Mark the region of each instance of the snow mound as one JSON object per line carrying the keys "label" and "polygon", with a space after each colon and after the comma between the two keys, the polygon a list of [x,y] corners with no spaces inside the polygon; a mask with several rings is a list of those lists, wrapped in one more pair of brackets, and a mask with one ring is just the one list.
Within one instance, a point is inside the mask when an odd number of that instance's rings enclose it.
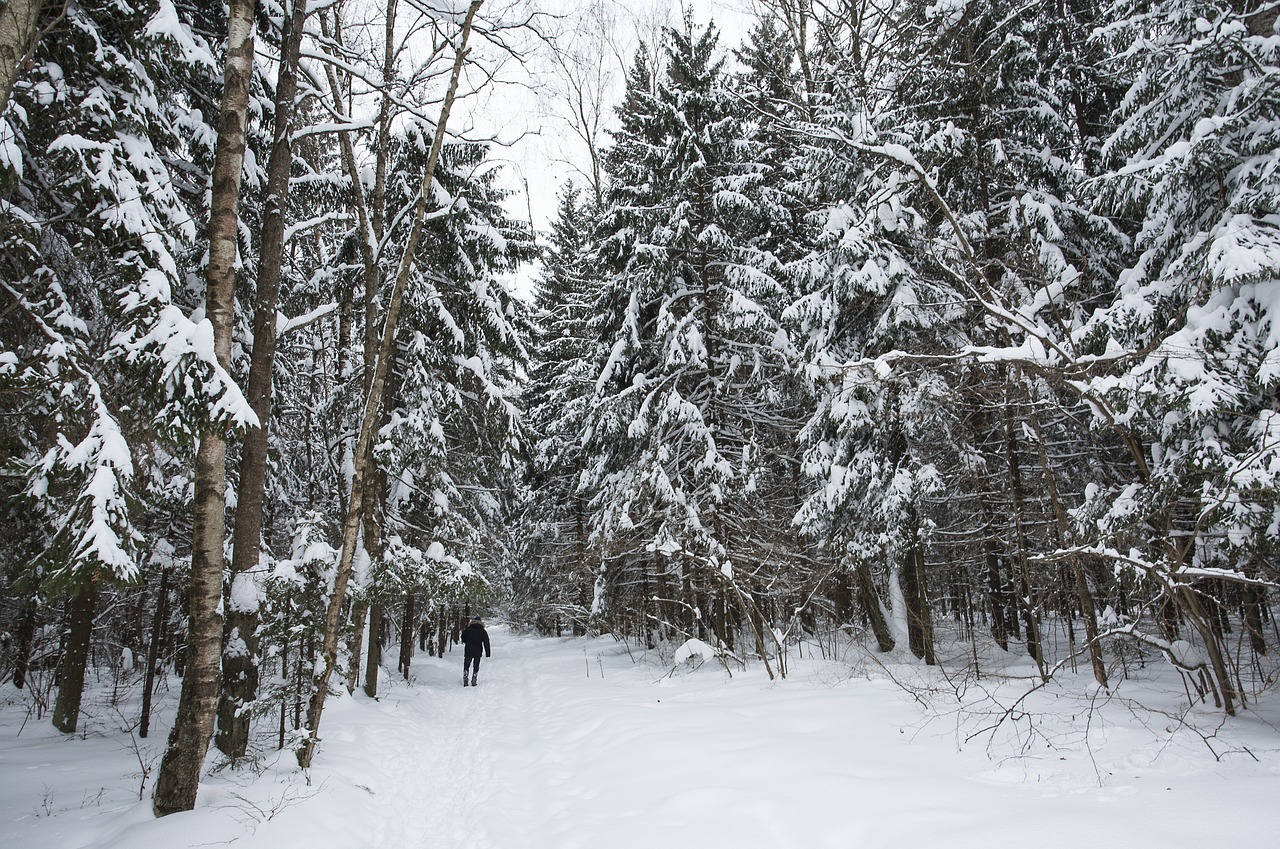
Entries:
{"label": "snow mound", "polygon": [[706,660],[718,655],[717,650],[705,642],[696,638],[688,640],[677,649],[674,656],[674,663],[679,664],[685,662],[696,656]]}

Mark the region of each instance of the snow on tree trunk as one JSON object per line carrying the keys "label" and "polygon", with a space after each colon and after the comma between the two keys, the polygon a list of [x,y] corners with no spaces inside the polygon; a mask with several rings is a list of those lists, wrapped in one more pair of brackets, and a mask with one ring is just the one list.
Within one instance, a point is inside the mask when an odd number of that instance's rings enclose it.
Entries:
{"label": "snow on tree trunk", "polygon": [[899,567],[891,568],[889,580],[889,596],[890,600],[889,623],[894,642],[899,645],[909,644],[910,639],[909,635],[908,614]]}

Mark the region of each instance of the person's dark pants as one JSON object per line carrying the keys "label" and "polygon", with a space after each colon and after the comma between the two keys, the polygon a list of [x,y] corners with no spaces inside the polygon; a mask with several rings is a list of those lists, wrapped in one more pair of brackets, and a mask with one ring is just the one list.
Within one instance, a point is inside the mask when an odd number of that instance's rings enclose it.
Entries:
{"label": "person's dark pants", "polygon": [[471,669],[471,677],[474,679],[478,672],[481,656],[480,654],[470,655],[464,655],[464,679],[466,679],[468,674],[468,670]]}

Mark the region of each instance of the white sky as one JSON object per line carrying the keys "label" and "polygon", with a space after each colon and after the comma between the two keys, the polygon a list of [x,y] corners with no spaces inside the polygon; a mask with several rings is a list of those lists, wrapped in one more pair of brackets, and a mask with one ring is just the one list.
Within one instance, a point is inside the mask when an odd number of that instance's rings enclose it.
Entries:
{"label": "white sky", "polygon": [[[557,95],[559,70],[552,65],[548,51],[542,48],[531,53],[531,80],[527,87],[509,83],[496,89],[494,95],[481,101],[474,119],[479,124],[495,121],[500,141],[511,144],[505,151],[495,150],[492,158],[505,161],[509,186],[519,194],[510,201],[511,212],[523,220],[531,216],[538,231],[545,231],[555,211],[557,190],[577,169],[586,169],[587,151],[560,116],[567,106],[563,95]],[[608,8],[616,22],[612,35],[616,57],[609,57],[614,91],[607,101],[608,119],[612,126],[612,110],[621,95],[624,69],[618,67],[619,58],[629,66],[639,42],[637,31],[662,20],[673,25],[681,20],[681,0],[596,0]],[[699,26],[713,18],[721,32],[721,48],[727,51],[737,46],[748,26],[750,0],[685,0]],[[568,42],[584,31],[577,14],[593,5],[589,0],[539,0],[544,9],[564,16],[561,20]]]}

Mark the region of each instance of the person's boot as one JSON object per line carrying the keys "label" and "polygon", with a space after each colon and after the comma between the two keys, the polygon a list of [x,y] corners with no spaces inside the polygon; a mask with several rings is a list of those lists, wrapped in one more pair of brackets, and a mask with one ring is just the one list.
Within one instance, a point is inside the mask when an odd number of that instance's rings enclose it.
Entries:
{"label": "person's boot", "polygon": [[476,677],[477,676],[473,674],[471,680],[471,686],[474,686],[473,687],[477,685]]}
{"label": "person's boot", "polygon": [[468,686],[468,681],[466,673],[464,672],[462,683],[464,687]]}

